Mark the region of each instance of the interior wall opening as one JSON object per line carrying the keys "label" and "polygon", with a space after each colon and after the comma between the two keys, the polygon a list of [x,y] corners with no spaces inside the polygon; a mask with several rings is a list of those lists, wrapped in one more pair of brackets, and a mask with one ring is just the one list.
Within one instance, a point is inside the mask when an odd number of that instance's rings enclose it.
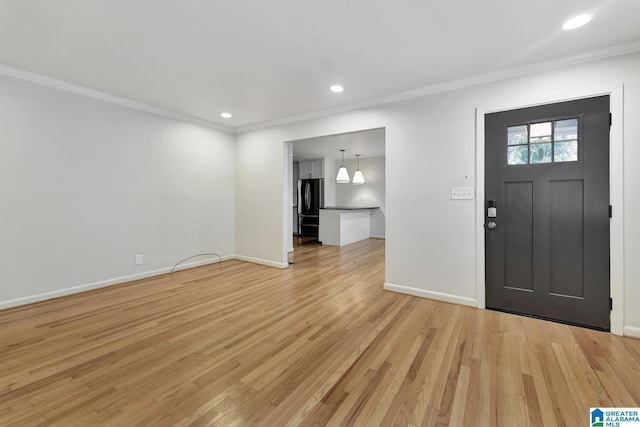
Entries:
{"label": "interior wall opening", "polygon": [[[285,245],[288,261],[292,264],[296,247],[315,245],[342,246],[366,238],[385,239],[385,163],[385,128],[372,129],[308,138],[285,142],[286,178],[284,188],[287,208],[284,213],[285,233]],[[348,177],[341,176],[342,182],[336,181],[342,166]]]}

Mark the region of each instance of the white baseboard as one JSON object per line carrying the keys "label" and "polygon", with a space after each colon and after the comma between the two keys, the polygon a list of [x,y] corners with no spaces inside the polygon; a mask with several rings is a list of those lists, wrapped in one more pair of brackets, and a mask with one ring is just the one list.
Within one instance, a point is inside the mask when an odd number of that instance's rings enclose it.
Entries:
{"label": "white baseboard", "polygon": [[370,238],[375,239],[383,239],[384,241],[385,237],[384,235],[370,235]]}
{"label": "white baseboard", "polygon": [[[4,309],[33,303],[55,298],[119,284],[147,278],[169,273],[173,267],[164,268],[105,280],[77,286],[57,290],[29,296],[4,301],[0,301],[0,309]],[[218,258],[213,259],[209,259],[182,264],[174,270],[179,271],[219,262]],[[230,255],[221,257],[223,261],[234,259],[234,256]]]}
{"label": "white baseboard", "polygon": [[636,338],[640,338],[640,328],[636,327],[625,326],[624,329],[623,335],[626,336]]}
{"label": "white baseboard", "polygon": [[431,291],[388,283],[384,283],[383,289],[387,290],[420,297],[432,299],[440,301],[474,307],[477,307],[477,299],[464,297],[455,295]]}
{"label": "white baseboard", "polygon": [[289,267],[289,263],[280,263],[272,261],[256,258],[239,255],[234,255],[234,259],[253,263],[277,268],[285,268]]}

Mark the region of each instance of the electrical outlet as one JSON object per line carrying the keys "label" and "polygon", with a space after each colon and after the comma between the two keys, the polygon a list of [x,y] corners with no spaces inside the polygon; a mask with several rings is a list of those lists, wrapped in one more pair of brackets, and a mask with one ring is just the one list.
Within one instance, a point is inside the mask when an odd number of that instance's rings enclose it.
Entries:
{"label": "electrical outlet", "polygon": [[141,254],[137,255],[136,254],[135,260],[135,264],[138,265],[142,265],[143,263],[143,255]]}
{"label": "electrical outlet", "polygon": [[471,187],[463,187],[459,188],[452,188],[450,189],[451,193],[451,199],[454,200],[473,200],[474,198],[474,189]]}

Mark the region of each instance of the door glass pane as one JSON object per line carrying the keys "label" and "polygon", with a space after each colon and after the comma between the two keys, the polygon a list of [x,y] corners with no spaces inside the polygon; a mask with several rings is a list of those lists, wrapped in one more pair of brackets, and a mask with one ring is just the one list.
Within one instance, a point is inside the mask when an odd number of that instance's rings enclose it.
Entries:
{"label": "door glass pane", "polygon": [[578,161],[578,133],[579,117],[569,119],[555,120],[544,122],[527,124],[507,127],[507,165],[545,164],[555,162],[573,162]]}
{"label": "door glass pane", "polygon": [[574,140],[578,139],[578,119],[568,119],[568,120],[555,121],[555,141],[568,140]]}
{"label": "door glass pane", "polygon": [[578,161],[578,144],[575,140],[573,141],[559,141],[555,143],[554,156],[554,162],[561,162]]}
{"label": "door glass pane", "polygon": [[531,144],[530,149],[530,163],[533,164],[547,163],[551,163],[552,159],[552,143],[542,143],[540,144]]}
{"label": "door glass pane", "polygon": [[508,165],[517,165],[528,164],[528,145],[520,145],[516,146],[511,146],[507,147],[507,155]]}
{"label": "door glass pane", "polygon": [[533,143],[544,142],[551,141],[551,137],[552,131],[551,122],[544,122],[542,123],[530,124],[530,142]]}
{"label": "door glass pane", "polygon": [[516,145],[527,144],[528,140],[527,135],[527,125],[521,125],[519,126],[514,126],[508,127],[508,145]]}

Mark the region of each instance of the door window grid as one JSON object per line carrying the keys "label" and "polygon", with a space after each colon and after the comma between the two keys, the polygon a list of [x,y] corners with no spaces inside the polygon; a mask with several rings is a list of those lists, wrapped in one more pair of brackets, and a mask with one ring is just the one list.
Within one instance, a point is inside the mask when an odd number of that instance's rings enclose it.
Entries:
{"label": "door window grid", "polygon": [[525,124],[507,127],[507,165],[543,164],[548,163],[573,162],[578,161],[578,118],[558,120]]}

